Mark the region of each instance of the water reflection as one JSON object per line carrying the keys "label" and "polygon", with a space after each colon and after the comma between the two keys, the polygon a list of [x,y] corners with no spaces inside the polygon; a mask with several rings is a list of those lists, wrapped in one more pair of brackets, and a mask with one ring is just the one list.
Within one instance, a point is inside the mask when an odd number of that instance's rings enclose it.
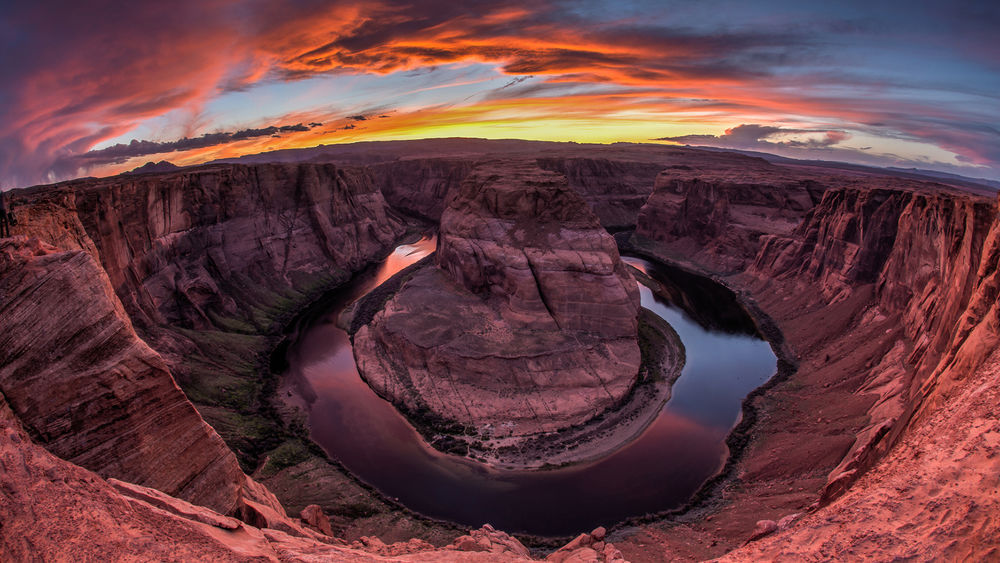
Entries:
{"label": "water reflection", "polygon": [[[290,376],[306,378],[316,392],[309,419],[313,439],[359,477],[418,512],[474,526],[487,522],[506,530],[548,535],[570,534],[635,515],[679,506],[722,466],[727,455],[724,439],[739,417],[742,398],[774,374],[776,361],[767,343],[756,337],[741,309],[705,320],[704,310],[686,310],[704,303],[726,304],[719,287],[695,276],[678,280],[643,260],[627,259],[669,288],[667,300],[640,285],[642,304],[668,321],[679,334],[687,350],[687,363],[669,401],[655,421],[637,439],[603,459],[552,471],[499,471],[431,449],[392,406],[376,396],[357,374],[348,336],[331,322],[345,305],[433,250],[433,238],[400,248],[380,266],[345,290],[340,300],[312,317],[289,349]],[[692,280],[701,284],[689,290]]]}

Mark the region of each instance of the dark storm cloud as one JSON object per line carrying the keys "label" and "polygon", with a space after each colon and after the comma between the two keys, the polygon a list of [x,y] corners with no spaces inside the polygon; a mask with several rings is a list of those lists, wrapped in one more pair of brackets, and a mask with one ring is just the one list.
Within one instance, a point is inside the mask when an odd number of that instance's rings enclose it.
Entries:
{"label": "dark storm cloud", "polygon": [[134,157],[211,147],[259,137],[281,137],[280,133],[306,132],[310,130],[313,124],[306,125],[300,123],[292,125],[272,126],[261,128],[245,129],[232,132],[211,133],[192,138],[184,138],[174,141],[160,142],[144,140],[134,140],[126,144],[118,144],[105,148],[67,157],[79,166],[90,166],[124,162]]}

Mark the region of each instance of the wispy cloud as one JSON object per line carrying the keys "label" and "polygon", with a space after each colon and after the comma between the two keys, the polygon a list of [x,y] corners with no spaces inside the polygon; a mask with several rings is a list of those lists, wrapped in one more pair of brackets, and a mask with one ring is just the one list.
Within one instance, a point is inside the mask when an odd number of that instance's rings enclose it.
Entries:
{"label": "wispy cloud", "polygon": [[[1000,175],[1000,119],[998,62],[993,36],[1000,9],[979,3],[939,9],[920,5],[902,14],[872,6],[870,14],[831,5],[789,12],[778,2],[726,4],[724,9],[701,3],[672,4],[655,13],[656,2],[622,16],[611,2],[567,3],[555,0],[524,2],[397,0],[316,2],[181,0],[169,3],[46,0],[6,5],[0,33],[0,182],[19,185],[58,179],[139,156],[174,152],[185,160],[324,140],[318,130],[238,134],[297,123],[295,117],[260,106],[258,114],[235,122],[231,116],[203,112],[207,104],[241,93],[265,92],[276,85],[320,76],[349,83],[357,75],[384,77],[387,94],[396,89],[440,93],[438,97],[385,120],[372,119],[398,108],[379,103],[378,111],[341,113],[333,99],[317,95],[310,111],[334,133],[360,140],[367,134],[415,133],[417,127],[438,127],[460,116],[468,123],[512,122],[517,116],[572,116],[582,125],[562,129],[568,141],[600,121],[611,123],[633,113],[691,132],[716,131],[739,122],[782,131],[733,127],[724,142],[803,151],[839,150],[853,133],[927,144],[953,155],[954,163],[984,166]],[[478,63],[493,65],[504,82],[484,84],[481,95],[449,98],[449,88],[434,89],[418,79],[443,67]],[[91,151],[152,119],[180,110],[196,117],[178,140],[140,140]],[[215,127],[231,133],[195,134]]]}

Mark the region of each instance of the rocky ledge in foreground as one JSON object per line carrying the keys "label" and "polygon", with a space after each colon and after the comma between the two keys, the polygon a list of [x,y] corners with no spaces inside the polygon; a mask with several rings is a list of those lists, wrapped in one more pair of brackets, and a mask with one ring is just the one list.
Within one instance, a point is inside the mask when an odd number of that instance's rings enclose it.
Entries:
{"label": "rocky ledge in foreground", "polygon": [[[535,163],[481,163],[452,195],[442,215],[436,264],[417,271],[370,322],[355,334],[355,356],[362,375],[375,390],[409,415],[417,424],[470,436],[473,447],[516,449],[519,441],[579,425],[624,401],[636,383],[641,361],[637,337],[639,298],[635,280],[620,259],[615,243],[580,196],[569,189],[564,176],[539,169]],[[521,463],[514,459],[500,460],[501,464]]]}

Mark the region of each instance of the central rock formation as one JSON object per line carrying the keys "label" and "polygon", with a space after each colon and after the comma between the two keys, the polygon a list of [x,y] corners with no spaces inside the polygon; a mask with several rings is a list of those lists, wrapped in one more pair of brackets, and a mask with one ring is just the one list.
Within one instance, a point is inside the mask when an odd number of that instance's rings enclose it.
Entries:
{"label": "central rock formation", "polygon": [[419,421],[458,423],[486,438],[519,437],[558,430],[582,423],[623,400],[635,383],[641,357],[637,341],[638,289],[618,254],[615,244],[583,199],[569,188],[564,176],[539,169],[534,162],[481,163],[452,194],[442,215],[436,266],[418,270],[374,319],[355,334],[355,355],[362,375],[377,392]]}

